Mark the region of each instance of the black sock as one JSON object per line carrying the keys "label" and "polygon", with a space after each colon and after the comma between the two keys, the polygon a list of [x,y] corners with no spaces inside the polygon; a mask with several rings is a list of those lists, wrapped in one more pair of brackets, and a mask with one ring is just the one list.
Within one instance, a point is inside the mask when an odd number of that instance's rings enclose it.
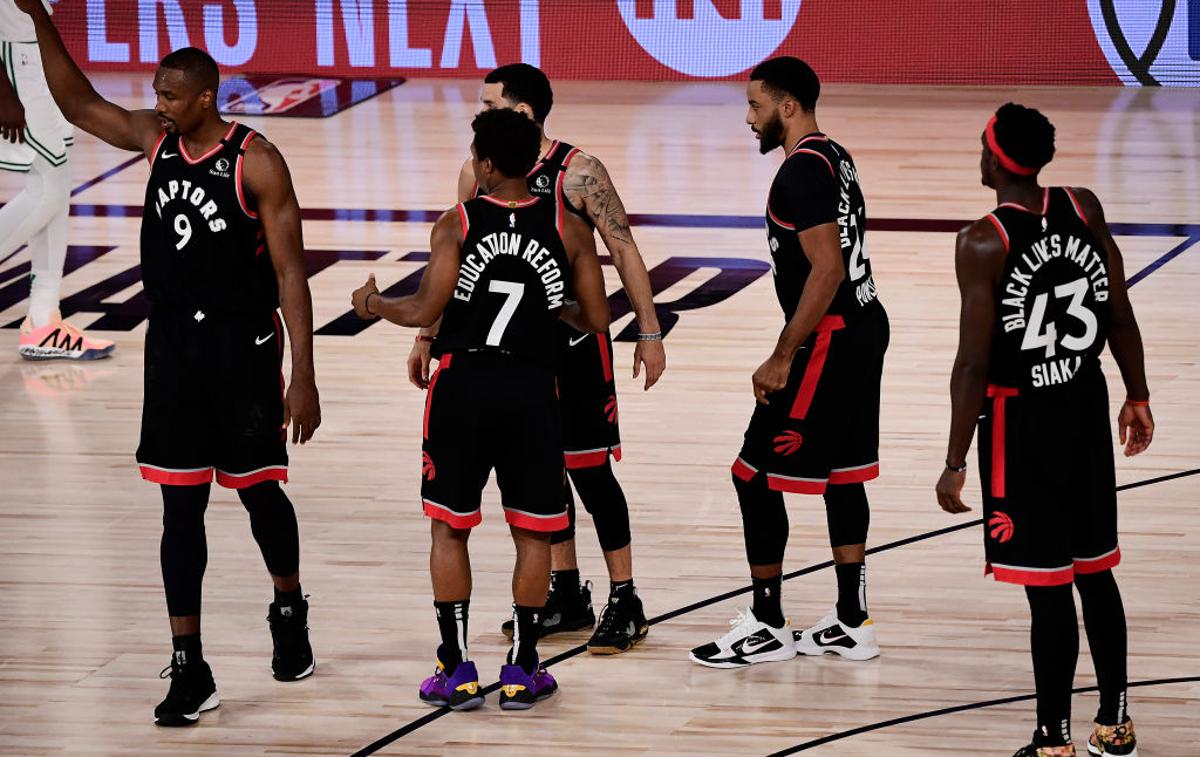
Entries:
{"label": "black sock", "polygon": [[536,645],[538,637],[538,627],[541,621],[542,608],[522,606],[514,604],[513,609],[514,631],[513,646],[508,655],[508,663],[518,665],[529,674],[535,672],[539,662]]}
{"label": "black sock", "polygon": [[866,585],[865,562],[835,564],[838,589],[837,612],[838,620],[854,628],[861,626],[868,618],[865,587]]}
{"label": "black sock", "polygon": [[459,664],[467,659],[467,635],[469,600],[445,602],[434,601],[434,605],[441,638],[441,644],[438,649],[438,659],[448,675],[452,675]]}
{"label": "black sock", "polygon": [[785,622],[782,612],[780,595],[781,591],[782,575],[777,575],[771,578],[761,579],[752,577],[753,591],[753,612],[757,619],[775,628],[781,628]]}
{"label": "black sock", "polygon": [[566,595],[573,596],[579,592],[580,582],[580,573],[578,569],[551,571],[551,585],[554,591],[562,593]]}
{"label": "black sock", "polygon": [[172,642],[175,660],[181,665],[192,663],[203,662],[201,637],[199,632],[194,634],[172,637]]}
{"label": "black sock", "polygon": [[286,608],[291,608],[299,604],[303,601],[303,595],[301,587],[298,584],[295,590],[288,592],[281,592],[277,587],[274,591],[274,602],[280,608],[281,612]]}
{"label": "black sock", "polygon": [[633,580],[630,579],[625,581],[610,581],[610,597],[617,599],[636,596],[636,592]]}

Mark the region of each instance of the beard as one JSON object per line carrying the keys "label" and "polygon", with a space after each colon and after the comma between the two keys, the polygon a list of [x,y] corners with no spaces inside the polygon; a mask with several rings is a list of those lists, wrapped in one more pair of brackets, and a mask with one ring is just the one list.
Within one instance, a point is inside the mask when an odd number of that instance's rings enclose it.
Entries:
{"label": "beard", "polygon": [[767,121],[759,132],[759,148],[761,154],[766,154],[783,145],[784,133],[782,121],[778,113],[776,113],[771,120]]}

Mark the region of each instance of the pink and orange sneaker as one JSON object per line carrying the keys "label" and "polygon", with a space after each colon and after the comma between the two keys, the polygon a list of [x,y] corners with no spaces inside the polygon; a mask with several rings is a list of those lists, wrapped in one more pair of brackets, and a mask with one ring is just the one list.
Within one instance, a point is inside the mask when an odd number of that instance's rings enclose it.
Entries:
{"label": "pink and orange sneaker", "polygon": [[92,338],[76,327],[61,319],[56,311],[51,320],[40,328],[34,328],[28,316],[21,325],[19,343],[19,355],[28,360],[41,360],[62,359],[88,361],[107,357],[114,351],[115,345],[111,341]]}

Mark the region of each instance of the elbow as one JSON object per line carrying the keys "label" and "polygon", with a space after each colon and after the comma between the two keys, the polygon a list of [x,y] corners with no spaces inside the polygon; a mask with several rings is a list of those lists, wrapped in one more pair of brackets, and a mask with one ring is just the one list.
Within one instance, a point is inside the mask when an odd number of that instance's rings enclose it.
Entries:
{"label": "elbow", "polygon": [[596,314],[589,320],[589,324],[593,333],[601,333],[607,330],[611,322],[610,314],[606,311],[602,313]]}

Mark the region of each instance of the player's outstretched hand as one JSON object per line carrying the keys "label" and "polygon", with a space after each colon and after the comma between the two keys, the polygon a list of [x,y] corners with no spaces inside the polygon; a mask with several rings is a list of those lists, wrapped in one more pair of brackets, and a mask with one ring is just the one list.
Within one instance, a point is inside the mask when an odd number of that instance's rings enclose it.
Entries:
{"label": "player's outstretched hand", "polygon": [[1146,450],[1152,442],[1155,425],[1149,405],[1135,405],[1126,401],[1118,415],[1119,441],[1125,446],[1124,453],[1127,457],[1135,456]]}
{"label": "player's outstretched hand", "polygon": [[318,392],[314,381],[310,379],[297,380],[295,376],[285,395],[283,428],[286,430],[290,424],[292,432],[292,443],[304,444],[311,439],[321,423],[321,415]]}
{"label": "player's outstretched hand", "polygon": [[966,473],[944,468],[935,488],[938,502],[942,509],[948,513],[957,514],[970,511],[970,507],[966,506],[962,499],[961,493],[965,482]]}
{"label": "player's outstretched hand", "polygon": [[633,365],[633,378],[638,378],[643,366],[645,370],[645,379],[644,390],[648,390],[657,383],[665,370],[666,364],[665,349],[662,340],[644,341],[639,340],[635,347]]}
{"label": "player's outstretched hand", "polygon": [[430,377],[431,349],[431,343],[419,338],[414,344],[407,359],[408,379],[416,388],[424,390],[428,389]]}
{"label": "player's outstretched hand", "polygon": [[0,139],[14,143],[24,143],[24,131],[26,124],[25,112],[22,104],[15,94],[0,95]]}
{"label": "player's outstretched hand", "polygon": [[789,360],[772,355],[755,372],[752,377],[753,392],[757,401],[761,404],[768,404],[767,395],[783,389],[787,382],[791,364]]}
{"label": "player's outstretched hand", "polygon": [[354,311],[359,318],[366,320],[370,320],[379,316],[369,311],[367,305],[367,299],[373,294],[378,294],[379,292],[375,282],[374,273],[368,275],[366,283],[362,286],[354,291],[351,298]]}

